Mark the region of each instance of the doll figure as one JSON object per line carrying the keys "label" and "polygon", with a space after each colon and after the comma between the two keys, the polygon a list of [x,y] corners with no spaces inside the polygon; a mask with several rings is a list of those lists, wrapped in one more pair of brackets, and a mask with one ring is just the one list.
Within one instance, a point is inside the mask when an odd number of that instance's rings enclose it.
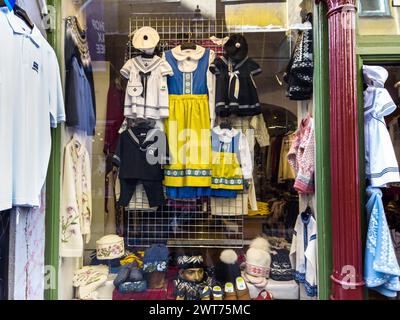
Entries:
{"label": "doll figure", "polygon": [[177,260],[177,265],[179,269],[178,276],[174,283],[175,287],[174,294],[177,300],[201,300],[203,291],[206,287],[212,288],[214,282],[211,276],[209,276],[204,264],[204,260],[202,255],[180,255]]}

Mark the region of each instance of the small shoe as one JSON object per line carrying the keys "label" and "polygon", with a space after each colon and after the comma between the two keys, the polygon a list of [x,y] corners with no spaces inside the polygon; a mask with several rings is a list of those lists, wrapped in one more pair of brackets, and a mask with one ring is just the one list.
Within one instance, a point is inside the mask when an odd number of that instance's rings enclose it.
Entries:
{"label": "small shoe", "polygon": [[245,281],[242,277],[238,277],[236,278],[236,282],[237,296],[238,300],[251,300],[248,287],[247,286]]}
{"label": "small shoe", "polygon": [[211,290],[207,285],[202,291],[200,295],[200,299],[203,300],[211,300]]}
{"label": "small shoe", "polygon": [[228,283],[225,284],[225,289],[224,300],[237,300],[237,296],[233,283],[228,282]]}
{"label": "small shoe", "polygon": [[254,300],[273,300],[273,297],[271,293],[265,290],[262,290],[259,294],[257,298]]}
{"label": "small shoe", "polygon": [[223,300],[223,292],[221,287],[219,286],[215,286],[212,288],[213,300]]}

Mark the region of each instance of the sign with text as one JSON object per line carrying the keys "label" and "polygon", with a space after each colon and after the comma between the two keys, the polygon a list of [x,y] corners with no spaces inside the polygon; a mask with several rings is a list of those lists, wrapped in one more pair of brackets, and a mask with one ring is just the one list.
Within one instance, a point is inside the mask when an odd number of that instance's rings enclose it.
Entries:
{"label": "sign with text", "polygon": [[92,0],[85,9],[86,13],[87,29],[87,37],[92,61],[105,61],[106,50],[105,35],[104,9],[104,0]]}

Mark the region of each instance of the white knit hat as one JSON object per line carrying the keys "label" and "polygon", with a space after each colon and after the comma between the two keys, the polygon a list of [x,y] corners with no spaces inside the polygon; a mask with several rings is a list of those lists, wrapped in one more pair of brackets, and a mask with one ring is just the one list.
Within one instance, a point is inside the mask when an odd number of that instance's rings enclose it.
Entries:
{"label": "white knit hat", "polygon": [[271,261],[271,257],[269,253],[264,250],[256,248],[248,248],[246,255],[246,273],[251,276],[258,277],[269,277],[269,272]]}
{"label": "white knit hat", "polygon": [[151,27],[142,27],[134,32],[134,37],[133,35],[132,43],[134,47],[135,48],[139,50],[148,50],[155,49],[157,45],[160,40],[160,37],[157,31]]}

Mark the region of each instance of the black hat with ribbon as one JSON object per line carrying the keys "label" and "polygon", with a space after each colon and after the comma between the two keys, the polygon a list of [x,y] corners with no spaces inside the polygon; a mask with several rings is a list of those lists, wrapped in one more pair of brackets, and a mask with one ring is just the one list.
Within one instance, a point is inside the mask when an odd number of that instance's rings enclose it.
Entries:
{"label": "black hat with ribbon", "polygon": [[224,56],[231,59],[238,61],[240,61],[246,58],[248,54],[248,45],[246,40],[244,36],[240,34],[233,34],[225,44],[224,47]]}

